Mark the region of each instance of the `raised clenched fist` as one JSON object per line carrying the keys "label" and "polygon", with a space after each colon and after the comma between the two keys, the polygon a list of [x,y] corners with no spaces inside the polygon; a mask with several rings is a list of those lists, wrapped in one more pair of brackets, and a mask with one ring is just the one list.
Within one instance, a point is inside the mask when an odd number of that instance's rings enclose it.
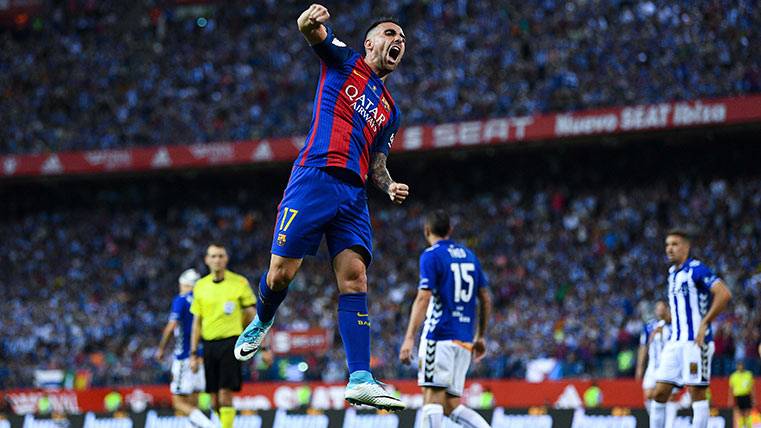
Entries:
{"label": "raised clenched fist", "polygon": [[309,8],[304,11],[299,17],[297,21],[299,28],[302,32],[315,29],[329,20],[330,16],[327,8],[318,4],[312,4]]}

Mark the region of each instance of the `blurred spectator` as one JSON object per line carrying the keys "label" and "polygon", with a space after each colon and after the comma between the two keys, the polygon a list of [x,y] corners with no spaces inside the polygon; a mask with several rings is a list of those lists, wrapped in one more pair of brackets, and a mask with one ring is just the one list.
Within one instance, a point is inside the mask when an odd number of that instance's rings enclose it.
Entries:
{"label": "blurred spectator", "polygon": [[[167,2],[107,0],[95,2],[49,2],[46,12],[21,31],[0,30],[0,113],[0,153],[25,153],[80,149],[105,149],[129,146],[244,140],[275,136],[304,135],[308,130],[319,65],[294,23],[305,3],[267,0],[253,2],[231,1],[172,8]],[[535,0],[517,3],[500,0],[417,1],[407,0],[380,2],[361,0],[349,3],[328,0],[334,28],[341,38],[360,49],[365,27],[378,16],[395,15],[404,23],[409,50],[399,71],[388,82],[404,116],[403,126],[606,106],[745,94],[761,91],[761,50],[761,11],[754,0],[700,0],[687,3],[672,0],[580,1]]]}
{"label": "blurred spectator", "polygon": [[727,323],[721,326],[722,327],[718,330],[714,339],[715,345],[715,352],[714,357],[716,360],[715,365],[719,367],[720,372],[725,373],[731,372],[734,365],[735,357],[735,344],[731,325]]}

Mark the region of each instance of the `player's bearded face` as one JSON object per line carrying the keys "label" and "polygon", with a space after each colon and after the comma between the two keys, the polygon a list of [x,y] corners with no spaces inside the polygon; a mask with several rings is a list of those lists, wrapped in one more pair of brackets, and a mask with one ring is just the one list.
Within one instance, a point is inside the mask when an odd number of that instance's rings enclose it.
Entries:
{"label": "player's bearded face", "polygon": [[404,55],[406,46],[404,33],[400,27],[393,23],[381,23],[371,34],[366,43],[366,47],[369,55],[372,55],[379,69],[390,72],[395,70]]}

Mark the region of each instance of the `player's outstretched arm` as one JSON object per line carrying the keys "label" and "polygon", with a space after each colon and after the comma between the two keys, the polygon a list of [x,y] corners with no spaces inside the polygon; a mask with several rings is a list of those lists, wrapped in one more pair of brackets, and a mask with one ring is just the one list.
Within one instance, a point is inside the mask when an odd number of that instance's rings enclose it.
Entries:
{"label": "player's outstretched arm", "polygon": [[410,364],[415,341],[415,337],[424,319],[432,294],[431,290],[419,289],[412,306],[410,318],[403,343],[399,355],[400,361],[406,364]]}
{"label": "player's outstretched arm", "polygon": [[173,331],[177,325],[177,320],[171,320],[167,322],[167,323],[162,333],[162,336],[158,345],[155,356],[156,360],[162,360],[163,358],[165,348]]}
{"label": "player's outstretched arm", "polygon": [[380,153],[375,153],[372,164],[372,178],[373,182],[377,188],[389,195],[391,201],[397,204],[402,204],[409,194],[409,187],[405,184],[395,182],[391,177],[386,165],[387,155],[379,152]]}
{"label": "player's outstretched arm", "polygon": [[702,320],[696,338],[696,343],[701,347],[704,343],[705,335],[710,324],[726,307],[731,299],[731,293],[725,283],[721,280],[717,280],[711,287],[711,292],[713,296],[713,300],[712,304],[704,318]]}
{"label": "player's outstretched arm", "polygon": [[195,314],[191,330],[190,363],[192,372],[197,372],[201,361],[197,354],[200,340],[201,332],[201,326],[202,316]]}
{"label": "player's outstretched arm", "polygon": [[308,8],[298,17],[297,22],[299,30],[304,36],[311,46],[324,41],[327,37],[327,30],[323,24],[328,21],[330,15],[326,7],[318,4],[313,4]]}
{"label": "player's outstretched arm", "polygon": [[487,326],[491,316],[493,308],[491,294],[487,288],[479,288],[479,303],[478,307],[479,311],[478,328],[474,340],[474,345],[473,349],[475,361],[481,360],[484,356],[486,352],[485,341]]}
{"label": "player's outstretched arm", "polygon": [[635,379],[639,381],[643,378],[644,372],[646,368],[646,363],[648,363],[647,358],[648,360],[648,349],[647,345],[640,345],[638,351],[637,361],[635,373]]}

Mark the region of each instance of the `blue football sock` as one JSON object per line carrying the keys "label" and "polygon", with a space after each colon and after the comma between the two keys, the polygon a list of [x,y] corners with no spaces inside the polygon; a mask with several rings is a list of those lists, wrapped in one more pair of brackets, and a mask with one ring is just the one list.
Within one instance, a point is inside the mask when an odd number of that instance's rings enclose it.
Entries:
{"label": "blue football sock", "polygon": [[339,331],[344,345],[349,373],[357,371],[369,371],[370,361],[370,324],[368,312],[367,293],[351,293],[339,295],[338,312],[338,321]]}
{"label": "blue football sock", "polygon": [[349,378],[349,385],[353,385],[365,383],[372,383],[375,381],[373,375],[369,371],[361,370],[356,371],[352,372]]}
{"label": "blue football sock", "polygon": [[265,272],[260,279],[258,297],[256,306],[257,312],[257,316],[262,323],[268,323],[273,319],[278,308],[285,298],[288,291],[287,287],[280,291],[275,291],[269,288],[269,287],[266,283],[267,272]]}

